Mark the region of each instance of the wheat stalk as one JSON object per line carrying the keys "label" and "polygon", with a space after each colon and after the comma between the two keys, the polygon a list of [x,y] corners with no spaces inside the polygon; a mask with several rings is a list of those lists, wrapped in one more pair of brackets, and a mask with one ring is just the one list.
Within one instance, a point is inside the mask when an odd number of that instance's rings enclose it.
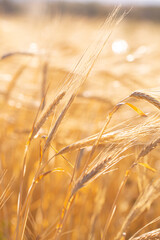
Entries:
{"label": "wheat stalk", "polygon": [[50,132],[47,138],[46,142],[44,146],[43,152],[45,152],[48,147],[49,147],[52,140],[54,136],[54,135],[56,132],[60,124],[63,119],[63,118],[65,115],[68,109],[72,103],[75,97],[75,95],[72,95],[68,103],[65,107],[61,113],[54,126]]}
{"label": "wheat stalk", "polygon": [[8,100],[10,96],[12,91],[15,86],[18,79],[22,74],[27,67],[27,63],[25,64],[23,64],[16,72],[12,78],[12,79],[9,84],[6,92],[4,96],[6,101]]}
{"label": "wheat stalk", "polygon": [[30,57],[35,56],[39,56],[43,54],[37,53],[26,51],[14,51],[16,52],[11,52],[7,53],[2,56],[1,55],[0,61],[4,60],[10,57],[17,55],[28,56],[32,56]]}
{"label": "wheat stalk", "polygon": [[[151,115],[144,119],[143,119],[142,123],[135,125],[137,126],[131,125],[131,120],[129,120],[121,124],[116,126],[112,129],[109,129],[103,133],[103,134],[99,141],[99,144],[106,145],[111,142],[116,144],[125,139],[127,140],[125,141],[129,141],[134,138],[137,143],[140,138],[140,137],[147,136],[149,137],[158,134],[160,130],[159,123],[159,115]],[[61,149],[57,155],[66,153],[85,148],[93,145],[99,134],[95,134],[86,138],[71,144]],[[133,123],[136,123],[136,118],[135,120]],[[122,130],[123,127],[123,132]]]}
{"label": "wheat stalk", "polygon": [[41,109],[43,110],[45,106],[45,100],[46,102],[45,97],[46,87],[47,83],[48,73],[49,64],[48,60],[46,60],[43,65],[42,70],[42,76],[41,91],[41,98],[42,104]]}
{"label": "wheat stalk", "polygon": [[156,140],[152,142],[145,146],[145,147],[140,153],[138,157],[139,160],[140,158],[145,156],[150,152],[157,147],[160,142],[160,138],[157,138]]}
{"label": "wheat stalk", "polygon": [[59,94],[58,95],[46,110],[41,117],[36,123],[34,127],[33,128],[32,134],[31,135],[31,139],[34,138],[34,137],[38,132],[48,118],[53,112],[55,108],[60,102],[64,96],[65,96],[66,92],[63,92]]}
{"label": "wheat stalk", "polygon": [[148,94],[141,92],[136,91],[132,93],[129,97],[133,97],[138,99],[142,99],[147,101],[156,107],[160,110],[160,102],[159,101]]}
{"label": "wheat stalk", "polygon": [[155,201],[160,195],[160,178],[157,178],[147,185],[144,190],[140,195],[133,206],[128,215],[125,219],[121,228],[115,239],[118,240],[123,236],[123,233],[127,232],[128,229],[131,223],[147,209],[149,209],[153,201]]}
{"label": "wheat stalk", "polygon": [[160,228],[159,228],[157,229],[156,229],[152,231],[148,232],[137,237],[132,239],[133,240],[160,240]]}

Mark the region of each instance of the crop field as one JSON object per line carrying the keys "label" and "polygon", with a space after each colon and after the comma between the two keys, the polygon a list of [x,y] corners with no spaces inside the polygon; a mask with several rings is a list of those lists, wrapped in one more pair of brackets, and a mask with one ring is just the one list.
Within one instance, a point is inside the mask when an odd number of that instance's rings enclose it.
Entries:
{"label": "crop field", "polygon": [[160,160],[159,156],[160,128],[160,22],[130,20],[118,7],[107,18],[101,17],[93,18],[58,14],[51,18],[43,15],[39,16],[34,13],[23,15],[0,15],[0,149],[0,240],[60,240],[113,240],[139,240],[160,239]]}

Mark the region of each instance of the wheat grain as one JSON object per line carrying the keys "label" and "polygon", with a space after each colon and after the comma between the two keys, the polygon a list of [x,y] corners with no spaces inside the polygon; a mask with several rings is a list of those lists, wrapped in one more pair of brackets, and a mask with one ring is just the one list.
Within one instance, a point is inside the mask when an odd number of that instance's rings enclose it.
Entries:
{"label": "wheat grain", "polygon": [[160,142],[160,138],[159,138],[154,141],[145,146],[145,147],[140,153],[138,157],[139,160],[140,158],[145,156],[154,149],[155,149]]}
{"label": "wheat grain", "polygon": [[54,136],[54,135],[56,132],[60,124],[68,109],[72,103],[75,97],[75,95],[72,95],[72,96],[69,101],[68,103],[63,110],[60,115],[51,131],[48,136],[45,144],[44,147],[43,151],[45,152],[48,147],[50,144]]}
{"label": "wheat grain", "polygon": [[33,131],[31,137],[32,138],[34,137],[43,125],[48,118],[53,112],[55,108],[59,103],[64,96],[65,96],[66,92],[63,92],[59,94],[50,105],[47,109],[42,116],[35,125],[33,129]]}
{"label": "wheat grain", "polygon": [[147,101],[156,107],[160,110],[160,102],[158,100],[147,94],[142,92],[134,92],[128,97],[133,97],[138,99],[142,99]]}

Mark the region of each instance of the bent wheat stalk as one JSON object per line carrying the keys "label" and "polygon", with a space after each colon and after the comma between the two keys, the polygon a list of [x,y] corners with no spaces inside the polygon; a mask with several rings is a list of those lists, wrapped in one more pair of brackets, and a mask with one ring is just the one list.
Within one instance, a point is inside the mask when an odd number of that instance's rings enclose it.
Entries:
{"label": "bent wheat stalk", "polygon": [[158,217],[154,219],[145,225],[132,235],[132,237],[128,240],[133,240],[139,233],[147,227],[159,221],[160,220],[160,216],[158,216]]}
{"label": "bent wheat stalk", "polygon": [[43,54],[37,53],[26,51],[14,51],[16,52],[11,52],[7,53],[2,56],[1,55],[0,61],[3,60],[4,60],[10,57],[17,55],[28,56],[32,56],[30,57],[35,56],[39,56]]}
{"label": "bent wheat stalk", "polygon": [[[123,125],[117,125],[113,128],[109,129],[103,133],[102,137],[99,141],[99,145],[106,145],[111,142],[116,144],[125,139],[128,141],[134,138],[137,142],[140,137],[146,136],[150,137],[151,136],[156,135],[160,132],[160,128],[159,123],[160,119],[158,115],[151,115],[144,119],[143,119],[142,123],[139,124],[135,126],[131,124],[131,120],[130,119],[127,121],[123,122]],[[62,154],[69,152],[75,151],[79,149],[81,149],[92,146],[97,138],[99,134],[95,134],[86,138],[69,145],[61,149],[57,154],[57,155]],[[122,128],[123,126],[123,130],[122,132]]]}
{"label": "bent wheat stalk", "polygon": [[133,240],[160,240],[160,228],[156,229],[152,231],[146,233],[132,239]]}
{"label": "bent wheat stalk", "polygon": [[147,101],[156,107],[160,110],[160,102],[158,100],[147,94],[142,92],[140,92],[136,91],[138,92],[134,92],[128,97],[133,97],[138,99],[142,99]]}

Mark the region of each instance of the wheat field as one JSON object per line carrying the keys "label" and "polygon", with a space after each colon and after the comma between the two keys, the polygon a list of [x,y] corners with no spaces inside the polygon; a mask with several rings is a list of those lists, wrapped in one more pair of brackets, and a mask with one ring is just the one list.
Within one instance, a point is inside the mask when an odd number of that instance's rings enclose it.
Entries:
{"label": "wheat field", "polygon": [[14,16],[0,15],[0,103],[1,107],[0,116],[0,240],[14,239],[19,240],[48,240],[52,239],[75,240],[95,240],[160,239],[160,163],[159,154],[160,132],[160,79],[159,72],[160,50],[159,46],[160,38],[160,24],[157,22],[129,20],[124,12],[117,8],[106,18],[93,18],[65,15],[56,15],[52,18],[38,15]]}

